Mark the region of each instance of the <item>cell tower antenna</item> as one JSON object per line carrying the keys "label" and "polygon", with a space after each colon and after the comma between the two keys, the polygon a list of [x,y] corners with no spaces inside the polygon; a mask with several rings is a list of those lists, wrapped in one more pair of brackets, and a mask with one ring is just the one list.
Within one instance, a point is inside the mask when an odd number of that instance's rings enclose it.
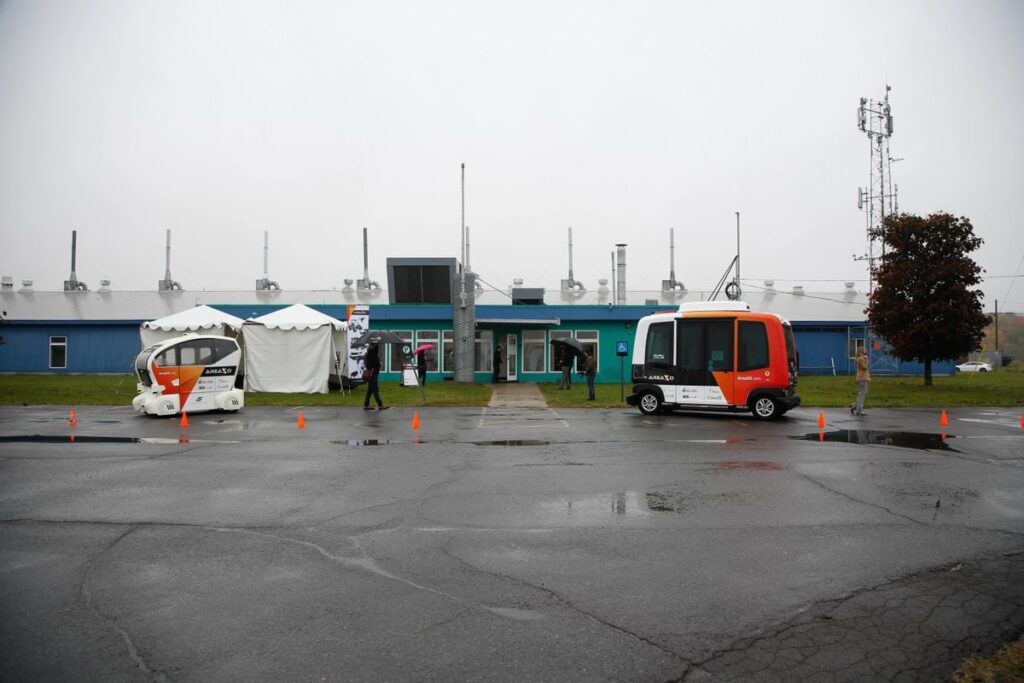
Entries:
{"label": "cell tower antenna", "polygon": [[853,258],[859,261],[867,261],[869,272],[869,294],[874,290],[878,261],[884,254],[885,245],[880,236],[885,218],[895,213],[898,206],[898,186],[892,183],[891,163],[902,159],[893,159],[890,154],[889,139],[893,133],[893,120],[889,98],[891,86],[886,83],[884,99],[880,101],[861,97],[858,112],[858,128],[868,136],[870,144],[869,180],[867,188],[858,188],[858,208],[865,212],[867,242],[865,254]]}

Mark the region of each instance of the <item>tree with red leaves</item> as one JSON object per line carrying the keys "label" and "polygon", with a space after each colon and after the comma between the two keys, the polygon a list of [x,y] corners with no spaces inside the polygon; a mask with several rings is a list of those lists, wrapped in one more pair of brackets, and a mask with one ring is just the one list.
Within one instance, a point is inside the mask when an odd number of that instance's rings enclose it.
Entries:
{"label": "tree with red leaves", "polygon": [[904,361],[918,360],[924,364],[924,385],[932,386],[932,360],[955,359],[979,348],[988,318],[983,312],[981,292],[971,287],[978,286],[983,269],[968,255],[984,242],[974,235],[972,223],[965,217],[957,218],[947,213],[934,213],[925,218],[911,214],[888,215],[876,235],[885,243],[885,251],[876,275],[877,286],[871,295],[867,312],[872,329],[887,341],[896,356]]}

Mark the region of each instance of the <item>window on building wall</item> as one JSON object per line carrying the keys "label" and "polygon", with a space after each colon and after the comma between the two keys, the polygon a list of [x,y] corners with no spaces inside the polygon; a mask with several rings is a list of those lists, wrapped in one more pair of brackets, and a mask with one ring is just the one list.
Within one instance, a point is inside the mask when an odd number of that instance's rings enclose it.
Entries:
{"label": "window on building wall", "polygon": [[768,367],[769,363],[769,353],[767,333],[765,323],[756,321],[741,321],[737,324],[739,328],[738,361],[738,371],[744,371]]}
{"label": "window on building wall", "polygon": [[437,372],[439,367],[439,343],[440,333],[435,330],[421,330],[416,333],[416,347],[426,344],[431,344],[432,348],[423,352],[425,354],[427,369],[428,372]]}
{"label": "window on building wall", "polygon": [[[582,345],[585,350],[590,352],[598,363],[597,371],[600,372],[598,348],[599,350],[599,333],[595,330],[576,330],[576,339]],[[583,370],[583,359],[577,358],[577,366],[576,370],[582,372]]]}
{"label": "window on building wall", "polygon": [[866,346],[866,340],[861,338],[850,338],[849,341],[849,357],[851,360],[855,360],[857,353],[858,349]]}
{"label": "window on building wall", "polygon": [[[547,348],[548,354],[548,368],[549,372],[561,372],[559,365],[559,354],[555,346],[549,343]],[[572,335],[571,331],[567,330],[552,330],[550,333],[550,341],[570,339]]]}
{"label": "window on building wall", "polygon": [[477,372],[493,372],[493,332],[490,330],[478,330],[475,334],[475,353],[474,370]]}
{"label": "window on building wall", "polygon": [[524,373],[542,373],[545,369],[545,352],[546,334],[544,330],[523,330],[522,335],[522,364]]}
{"label": "window on building wall", "polygon": [[447,373],[454,372],[454,334],[452,330],[444,330],[442,333],[442,347],[441,368],[442,372]]}
{"label": "window on building wall", "polygon": [[53,369],[61,369],[67,367],[67,338],[64,336],[55,336],[49,338],[49,367]]}
{"label": "window on building wall", "polygon": [[403,362],[402,345],[412,346],[413,334],[411,330],[392,330],[395,334],[401,337],[403,344],[388,344],[388,364],[386,372],[401,372]]}

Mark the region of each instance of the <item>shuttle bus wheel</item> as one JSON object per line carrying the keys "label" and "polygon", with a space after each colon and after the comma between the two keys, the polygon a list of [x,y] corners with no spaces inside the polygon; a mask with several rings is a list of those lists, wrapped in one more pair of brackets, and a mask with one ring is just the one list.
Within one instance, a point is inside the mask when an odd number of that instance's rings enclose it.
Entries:
{"label": "shuttle bus wheel", "polygon": [[651,415],[659,413],[662,408],[662,402],[658,394],[652,391],[645,391],[640,397],[637,405],[642,413],[646,415]]}
{"label": "shuttle bus wheel", "polygon": [[762,420],[769,420],[777,418],[781,415],[778,404],[772,397],[764,395],[753,398],[750,404],[751,411],[756,418]]}

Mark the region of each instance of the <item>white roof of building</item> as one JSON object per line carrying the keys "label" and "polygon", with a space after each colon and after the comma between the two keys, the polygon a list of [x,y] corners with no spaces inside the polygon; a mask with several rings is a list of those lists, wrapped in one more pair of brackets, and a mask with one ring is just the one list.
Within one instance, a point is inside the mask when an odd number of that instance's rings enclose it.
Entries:
{"label": "white roof of building", "polygon": [[[50,292],[0,289],[0,306],[10,321],[120,321],[141,323],[200,306],[254,306],[245,317],[254,317],[262,313],[256,306],[273,305],[285,307],[293,304],[346,306],[350,304],[387,305],[389,300],[387,291],[362,292],[347,287],[343,290],[199,291],[91,291]],[[741,299],[749,304],[752,310],[775,313],[793,322],[862,322],[866,319],[867,295],[849,289],[843,292],[806,292],[763,290],[744,292]],[[660,310],[675,311],[681,303],[708,301],[711,295],[709,291],[672,292],[652,291],[626,291],[626,306],[655,306]],[[546,289],[543,300],[547,306],[608,306],[615,303],[608,288],[583,292]],[[475,306],[511,305],[511,292],[487,289],[476,293]]]}

